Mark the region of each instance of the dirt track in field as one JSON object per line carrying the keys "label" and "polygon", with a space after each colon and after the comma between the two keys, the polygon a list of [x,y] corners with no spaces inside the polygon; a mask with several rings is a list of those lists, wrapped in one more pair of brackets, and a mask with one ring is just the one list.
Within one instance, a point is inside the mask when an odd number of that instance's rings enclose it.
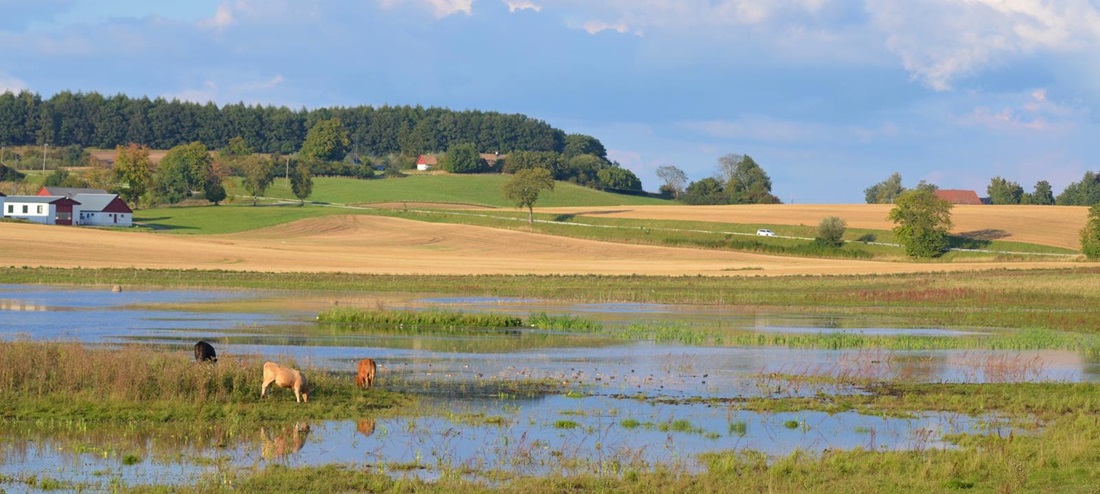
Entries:
{"label": "dirt track in field", "polygon": [[950,264],[809,259],[696,249],[616,244],[472,226],[427,223],[393,218],[365,216],[334,216],[308,219],[249,232],[226,235],[193,236],[71,227],[0,223],[0,266],[118,267],[289,272],[337,272],[391,274],[585,274],[705,275],[714,276],[869,274],[1009,268],[1068,267],[1073,263],[1062,261],[1015,263],[954,263]]}
{"label": "dirt track in field", "polygon": [[[860,228],[890,230],[895,225],[886,218],[893,205],[793,205],[676,206],[645,206],[541,208],[539,212],[639,219],[724,222],[728,223],[817,226],[824,217],[837,216],[846,220],[849,228]],[[951,232],[984,240],[1003,240],[1061,247],[1076,250],[1080,248],[1079,230],[1084,227],[1087,217],[1087,207],[1051,206],[1024,206],[956,205],[951,212],[954,228]]]}

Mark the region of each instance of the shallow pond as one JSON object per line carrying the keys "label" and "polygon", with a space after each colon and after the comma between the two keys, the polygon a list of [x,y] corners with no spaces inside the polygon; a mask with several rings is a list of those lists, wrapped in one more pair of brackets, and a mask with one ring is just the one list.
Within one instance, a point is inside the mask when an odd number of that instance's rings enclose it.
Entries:
{"label": "shallow pond", "polygon": [[[305,367],[351,374],[358,359],[369,356],[380,362],[378,386],[418,394],[438,413],[425,417],[275,425],[232,437],[178,438],[168,433],[106,434],[123,442],[95,440],[96,431],[6,430],[0,475],[60,477],[99,486],[120,482],[192,483],[197,475],[260,467],[273,462],[296,465],[350,462],[393,474],[433,478],[453,469],[539,474],[559,470],[611,473],[660,463],[693,470],[697,453],[745,448],[773,455],[846,448],[903,449],[944,448],[943,434],[1004,429],[996,418],[927,414],[908,419],[811,412],[763,414],[684,400],[690,398],[731,399],[758,396],[811,396],[823,389],[768,377],[778,374],[851,376],[963,382],[1096,380],[1100,367],[1075,352],[818,350],[769,347],[713,347],[621,340],[602,336],[535,331],[438,336],[389,331],[353,335],[331,332],[312,323],[313,315],[333,298],[237,291],[111,291],[0,285],[0,338],[78,341],[106,345],[137,344],[176,348],[188,354],[197,338],[214,342],[220,355],[253,355],[272,360],[292,358]],[[579,315],[611,325],[644,321],[711,320],[737,330],[800,332],[862,331],[874,334],[962,336],[968,333],[935,329],[860,328],[837,317],[744,313],[722,308],[688,308],[651,304],[575,304],[519,299],[410,296],[396,303],[412,308],[431,307],[522,315],[538,312]],[[561,393],[528,400],[483,393],[482,383],[543,378],[561,382]],[[280,310],[245,309],[266,301]],[[324,398],[312,396],[310,407]]]}

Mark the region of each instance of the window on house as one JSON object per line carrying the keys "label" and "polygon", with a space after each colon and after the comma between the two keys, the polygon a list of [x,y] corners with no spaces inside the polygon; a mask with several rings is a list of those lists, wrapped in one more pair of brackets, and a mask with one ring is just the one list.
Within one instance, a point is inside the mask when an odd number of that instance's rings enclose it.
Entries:
{"label": "window on house", "polygon": [[28,205],[23,205],[22,208],[22,212],[23,214],[27,214],[29,210],[28,207]]}
{"label": "window on house", "polygon": [[10,214],[14,213],[14,205],[9,204],[7,208],[7,213]]}
{"label": "window on house", "polygon": [[42,214],[43,212],[43,207],[42,205],[38,205],[37,208],[37,214]]}

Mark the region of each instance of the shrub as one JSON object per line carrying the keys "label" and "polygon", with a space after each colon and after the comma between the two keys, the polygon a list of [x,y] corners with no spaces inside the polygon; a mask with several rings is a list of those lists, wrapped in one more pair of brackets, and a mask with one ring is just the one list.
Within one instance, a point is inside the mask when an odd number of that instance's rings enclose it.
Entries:
{"label": "shrub", "polygon": [[1088,219],[1086,225],[1080,232],[1082,251],[1088,259],[1093,260],[1100,259],[1100,202],[1090,207],[1088,214]]}
{"label": "shrub", "polygon": [[836,246],[841,246],[844,242],[842,238],[846,230],[846,220],[835,216],[829,216],[822,220],[818,227],[817,234],[817,239],[829,245]]}

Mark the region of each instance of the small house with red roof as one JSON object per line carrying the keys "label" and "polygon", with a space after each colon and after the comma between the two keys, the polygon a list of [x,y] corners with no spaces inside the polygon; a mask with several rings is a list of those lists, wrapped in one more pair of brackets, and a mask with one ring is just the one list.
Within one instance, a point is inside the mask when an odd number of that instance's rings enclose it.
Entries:
{"label": "small house with red roof", "polygon": [[100,226],[127,227],[132,226],[133,212],[123,200],[116,194],[76,194],[73,199],[80,203],[77,213],[77,220],[79,225]]}
{"label": "small house with red roof", "polygon": [[980,198],[975,191],[971,190],[951,189],[936,189],[934,193],[938,197],[952,204],[967,205],[979,205],[983,204]]}
{"label": "small house with red roof", "polygon": [[418,171],[428,171],[438,167],[438,160],[436,156],[428,154],[422,154],[421,156],[420,154],[416,163],[416,167]]}

